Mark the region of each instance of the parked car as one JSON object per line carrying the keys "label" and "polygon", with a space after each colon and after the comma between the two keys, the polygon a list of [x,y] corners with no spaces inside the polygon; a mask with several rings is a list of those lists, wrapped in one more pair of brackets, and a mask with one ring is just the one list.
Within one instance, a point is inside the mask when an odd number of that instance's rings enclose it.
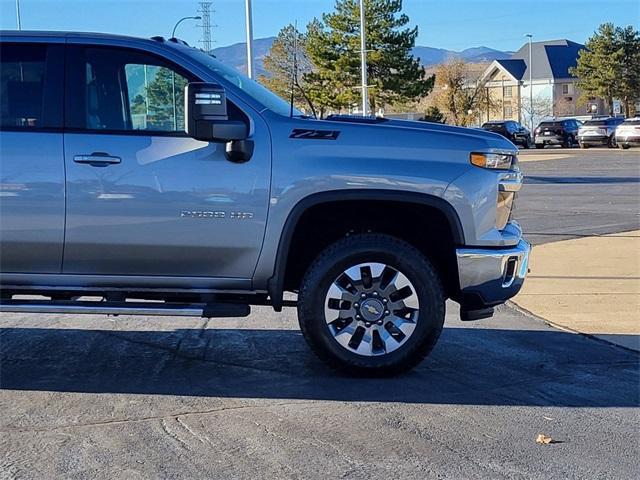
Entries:
{"label": "parked car", "polygon": [[636,145],[640,145],[640,117],[637,116],[626,120],[615,129],[615,139],[616,143],[620,148],[627,149],[631,146]]}
{"label": "parked car", "polygon": [[318,356],[337,368],[359,373],[394,374],[413,367],[429,354],[442,331],[447,297],[459,303],[463,321],[491,317],[494,308],[516,294],[525,280],[530,249],[518,224],[511,217],[514,199],[523,182],[514,145],[502,137],[484,131],[431,123],[356,117],[308,118],[276,95],[206,53],[175,39],[144,39],[98,34],[23,31],[0,33],[0,173],[0,307],[1,311],[241,317],[249,315],[251,305],[297,308],[302,334]]}
{"label": "parked car", "polygon": [[498,133],[508,139],[516,145],[519,145],[525,148],[530,148],[532,143],[530,131],[518,122],[511,120],[505,120],[501,121],[492,121],[484,123],[481,127],[482,129],[496,133]]}
{"label": "parked car", "polygon": [[621,117],[609,117],[607,118],[598,118],[587,120],[581,125],[578,131],[578,141],[581,148],[587,148],[590,146],[600,146],[605,145],[611,147],[616,147],[615,135],[616,127],[625,120]]}
{"label": "parked car", "polygon": [[580,124],[576,119],[565,119],[561,120],[542,121],[534,131],[534,140],[536,148],[541,149],[548,145],[561,145],[562,147],[569,148],[576,145],[578,131]]}

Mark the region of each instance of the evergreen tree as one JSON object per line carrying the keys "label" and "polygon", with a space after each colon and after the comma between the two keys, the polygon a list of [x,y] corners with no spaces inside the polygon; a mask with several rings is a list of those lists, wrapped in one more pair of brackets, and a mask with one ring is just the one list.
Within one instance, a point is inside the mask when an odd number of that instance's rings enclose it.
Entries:
{"label": "evergreen tree", "polygon": [[[176,130],[182,130],[184,127],[184,92],[187,82],[185,78],[164,67],[158,67],[155,75],[153,79],[147,86],[146,91],[149,107],[149,117],[148,122],[156,127],[169,128],[175,123]],[[174,110],[175,109],[176,117],[174,121]]]}
{"label": "evergreen tree", "polygon": [[419,117],[419,121],[431,122],[436,123],[445,123],[447,117],[440,111],[438,107],[434,106],[429,106],[426,111],[424,116],[420,118]]}
{"label": "evergreen tree", "polygon": [[[418,28],[405,28],[409,22],[408,16],[402,13],[402,0],[364,0],[365,8],[367,47],[367,68],[371,111],[394,101],[413,100],[425,95],[433,88],[434,77],[427,78],[419,60],[413,57],[411,52],[418,34]],[[344,108],[358,103],[360,98],[360,13],[358,0],[336,0],[335,12],[323,15],[322,22],[315,20],[308,26],[306,51],[315,68],[304,76],[315,104],[322,110]]]}
{"label": "evergreen tree", "polygon": [[631,107],[636,101],[640,101],[640,33],[631,26],[624,28],[617,28],[617,38],[622,50],[622,61],[619,85],[616,87],[616,95],[623,101],[625,108],[625,113],[627,117],[631,117]]}
{"label": "evergreen tree", "polygon": [[588,97],[594,96],[604,98],[609,106],[609,113],[613,113],[613,98],[624,100],[627,115],[629,115],[631,103],[640,97],[640,38],[637,30],[630,26],[625,28],[616,27],[611,23],[606,23],[601,25],[595,33],[585,44],[586,49],[580,51],[576,66],[569,71],[578,78],[578,86],[581,91],[580,103],[584,103]]}

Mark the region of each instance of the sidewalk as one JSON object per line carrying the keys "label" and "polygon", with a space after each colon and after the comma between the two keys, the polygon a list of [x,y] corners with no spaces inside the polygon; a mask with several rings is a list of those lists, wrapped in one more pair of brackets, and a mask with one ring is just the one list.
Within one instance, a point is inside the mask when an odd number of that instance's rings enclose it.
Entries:
{"label": "sidewalk", "polygon": [[520,307],[562,328],[588,334],[625,347],[640,351],[640,231],[562,241],[534,247],[530,262],[531,271],[522,290],[512,301]]}

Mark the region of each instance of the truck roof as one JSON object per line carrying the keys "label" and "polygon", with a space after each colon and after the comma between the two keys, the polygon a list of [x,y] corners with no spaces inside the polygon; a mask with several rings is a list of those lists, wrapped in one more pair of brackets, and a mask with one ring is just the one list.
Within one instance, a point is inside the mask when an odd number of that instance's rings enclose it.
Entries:
{"label": "truck roof", "polygon": [[137,37],[117,34],[94,32],[60,31],[29,30],[0,30],[0,37],[7,39],[13,38],[32,38],[37,39],[54,38],[61,39],[65,38],[114,40],[136,42],[147,42],[162,43],[170,46],[179,44],[184,45],[189,45],[185,42],[176,38],[169,39],[159,36],[148,38]]}

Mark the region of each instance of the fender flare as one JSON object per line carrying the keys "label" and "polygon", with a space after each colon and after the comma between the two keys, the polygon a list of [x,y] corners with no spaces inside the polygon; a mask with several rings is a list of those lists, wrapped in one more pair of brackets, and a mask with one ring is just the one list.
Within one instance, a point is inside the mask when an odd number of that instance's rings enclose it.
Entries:
{"label": "fender flare", "polygon": [[379,189],[351,189],[347,190],[339,190],[316,193],[303,198],[297,203],[289,214],[285,222],[278,246],[274,268],[274,274],[268,281],[267,288],[274,310],[278,312],[282,310],[283,303],[284,281],[289,251],[294,232],[301,217],[309,208],[322,204],[342,201],[365,200],[411,203],[435,208],[443,214],[447,220],[452,233],[453,239],[456,245],[465,245],[464,233],[460,219],[454,207],[447,201],[437,196],[415,192],[409,192]]}

